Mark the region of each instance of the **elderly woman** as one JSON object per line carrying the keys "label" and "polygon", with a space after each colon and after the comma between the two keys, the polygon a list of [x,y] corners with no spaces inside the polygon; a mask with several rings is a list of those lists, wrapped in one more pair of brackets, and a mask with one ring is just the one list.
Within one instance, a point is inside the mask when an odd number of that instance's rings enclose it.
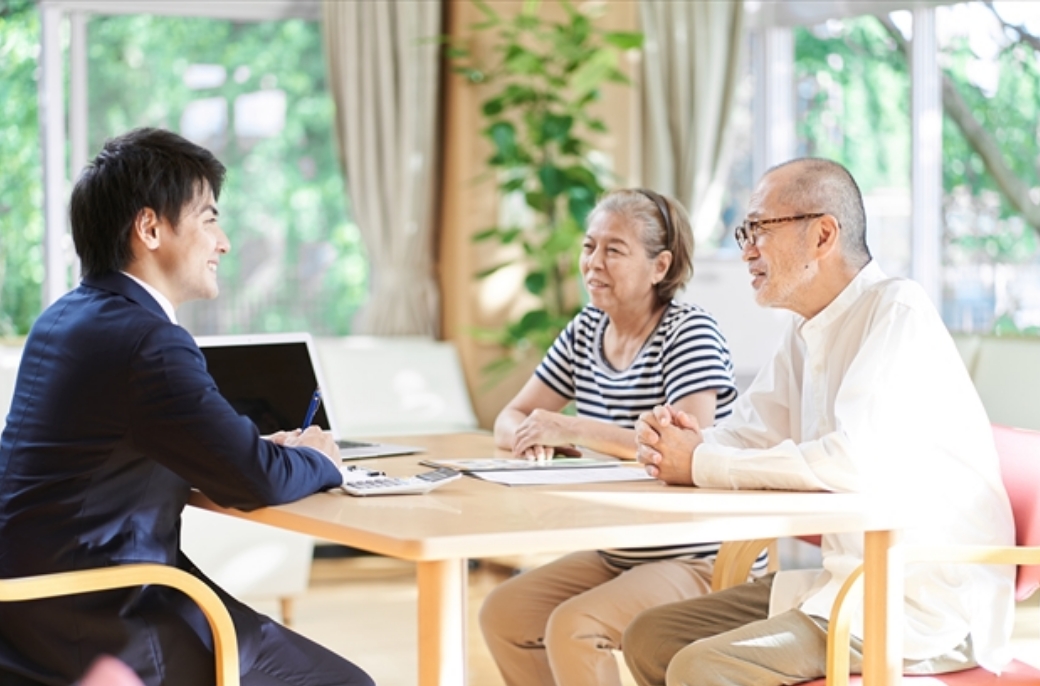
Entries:
{"label": "elderly woman", "polygon": [[[692,275],[693,238],[685,210],[678,202],[644,189],[625,189],[607,194],[590,214],[579,265],[590,302],[567,326],[522,390],[497,417],[494,434],[498,446],[530,459],[548,459],[555,452],[573,452],[579,446],[631,460],[635,454],[634,424],[641,413],[666,402],[696,418],[702,427],[728,415],[736,395],[728,346],[711,315],[695,306],[672,300]],[[649,548],[577,552],[508,580],[490,594],[480,612],[483,634],[507,685],[613,685],[621,682],[613,650],[618,650],[624,629],[637,614],[648,608],[708,593],[718,543]],[[573,399],[576,417],[559,412]]]}

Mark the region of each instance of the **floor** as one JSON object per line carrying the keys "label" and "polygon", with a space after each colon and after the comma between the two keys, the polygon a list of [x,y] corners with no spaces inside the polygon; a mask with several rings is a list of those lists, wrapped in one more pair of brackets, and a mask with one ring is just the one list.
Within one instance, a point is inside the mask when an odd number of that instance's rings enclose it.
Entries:
{"label": "floor", "polygon": [[[313,566],[309,591],[294,602],[294,629],[359,664],[382,686],[413,686],[417,684],[417,637],[415,567],[410,563],[375,556],[367,557],[316,559]],[[500,567],[483,563],[469,573],[469,641],[467,652],[470,686],[502,686],[503,682],[481,639],[476,623],[476,612],[488,591],[509,574]],[[1035,597],[1017,608],[1013,644],[1017,658],[1040,667],[1040,608]],[[274,600],[251,603],[261,611],[278,618],[280,609]],[[622,678],[624,686],[636,686],[621,664]]]}
{"label": "floor", "polygon": [[[380,686],[415,686],[418,682],[415,566],[411,563],[373,556],[336,559],[316,559],[313,564],[309,591],[294,601],[294,629],[351,660],[366,670]],[[482,640],[477,624],[476,613],[489,590],[509,575],[508,571],[496,565],[482,564],[469,572],[467,667],[470,686],[503,686],[503,681]],[[251,602],[257,610],[278,618],[279,607],[276,601]],[[622,665],[624,686],[636,685]]]}

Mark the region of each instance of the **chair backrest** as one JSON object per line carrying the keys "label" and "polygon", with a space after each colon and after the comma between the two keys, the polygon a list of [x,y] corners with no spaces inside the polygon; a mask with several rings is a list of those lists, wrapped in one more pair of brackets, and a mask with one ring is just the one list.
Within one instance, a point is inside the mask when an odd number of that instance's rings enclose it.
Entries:
{"label": "chair backrest", "polygon": [[[993,424],[993,431],[1000,462],[1003,481],[1011,503],[1016,529],[1016,546],[1040,546],[1040,432]],[[1016,585],[1016,598],[1021,601],[1030,596],[1040,585],[1040,565],[1018,566]]]}

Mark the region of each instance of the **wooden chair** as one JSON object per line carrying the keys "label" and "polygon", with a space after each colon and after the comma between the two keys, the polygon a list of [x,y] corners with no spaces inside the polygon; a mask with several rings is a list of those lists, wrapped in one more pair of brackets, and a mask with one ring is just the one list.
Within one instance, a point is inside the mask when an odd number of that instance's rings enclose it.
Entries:
{"label": "wooden chair", "polygon": [[[1028,598],[1040,587],[1040,432],[995,425],[993,429],[1001,466],[1002,478],[1011,502],[1016,528],[1016,546],[914,546],[905,548],[905,562],[928,562],[1017,565],[1015,596],[1019,602]],[[827,677],[809,682],[809,686],[843,686],[862,683],[859,675],[849,676],[849,651],[852,616],[862,601],[862,565],[846,581],[838,595],[829,620],[827,655]],[[903,677],[906,681],[931,686],[1040,686],[1040,670],[1014,659],[998,676],[979,667],[945,674]],[[755,557],[770,540],[727,543],[716,564],[713,590],[720,590],[745,581]]]}
{"label": "wooden chair", "polygon": [[129,564],[104,568],[7,579],[0,579],[0,602],[22,601],[63,596],[153,584],[171,587],[184,593],[198,604],[209,622],[214,638],[217,686],[236,686],[240,683],[237,639],[231,618],[223,603],[214,591],[197,578],[177,568],[158,564]]}

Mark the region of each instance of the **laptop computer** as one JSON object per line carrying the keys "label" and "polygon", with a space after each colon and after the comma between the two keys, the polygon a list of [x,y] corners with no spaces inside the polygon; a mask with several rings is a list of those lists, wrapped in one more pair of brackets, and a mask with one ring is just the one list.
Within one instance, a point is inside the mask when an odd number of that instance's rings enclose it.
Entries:
{"label": "laptop computer", "polygon": [[331,394],[321,372],[312,337],[306,333],[262,334],[196,337],[196,341],[206,358],[208,371],[214,379],[219,391],[239,414],[249,416],[263,436],[281,430],[301,428],[316,387],[326,389],[312,423],[330,431],[340,448],[341,457],[345,460],[370,458],[415,453],[424,450],[414,446],[346,440],[338,432],[335,421],[335,413],[330,406]]}

